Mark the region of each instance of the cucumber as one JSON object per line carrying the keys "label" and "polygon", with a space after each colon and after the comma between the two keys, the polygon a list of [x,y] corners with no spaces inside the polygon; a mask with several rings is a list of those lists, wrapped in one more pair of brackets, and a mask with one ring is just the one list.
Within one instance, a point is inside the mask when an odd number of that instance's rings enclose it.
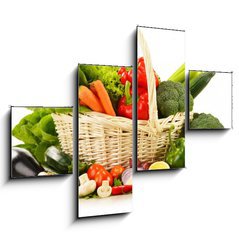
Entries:
{"label": "cucumber", "polygon": [[52,146],[48,148],[45,153],[45,161],[48,167],[55,172],[61,174],[67,174],[68,172],[69,167],[71,164],[71,160],[69,156],[59,151],[55,146]]}
{"label": "cucumber", "polygon": [[207,85],[215,74],[215,72],[204,72],[202,73],[196,77],[190,80],[190,92],[193,97],[193,98],[197,98],[196,97]]}

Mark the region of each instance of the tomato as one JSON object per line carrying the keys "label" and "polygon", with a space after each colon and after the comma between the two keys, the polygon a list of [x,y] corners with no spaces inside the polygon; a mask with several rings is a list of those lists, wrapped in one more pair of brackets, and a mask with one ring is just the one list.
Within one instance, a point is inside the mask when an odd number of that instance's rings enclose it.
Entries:
{"label": "tomato", "polygon": [[119,75],[122,75],[125,71],[126,73],[126,68],[125,67],[121,67],[118,72]]}
{"label": "tomato", "polygon": [[88,177],[90,180],[94,180],[96,173],[100,170],[105,170],[105,169],[102,165],[98,164],[95,164],[91,165],[87,172]]}
{"label": "tomato", "polygon": [[125,168],[120,165],[116,166],[114,166],[111,170],[110,172],[113,177],[113,178],[117,178],[122,174],[125,169]]}
{"label": "tomato", "polygon": [[113,178],[111,174],[106,170],[104,169],[99,170],[96,174],[94,179],[96,182],[97,188],[101,186],[102,185],[102,181],[104,180],[108,180],[109,181],[109,185],[112,186],[113,184]]}
{"label": "tomato", "polygon": [[120,79],[122,84],[125,85],[125,84],[128,79],[128,75],[127,71],[126,71],[122,73],[121,78],[122,79]]}

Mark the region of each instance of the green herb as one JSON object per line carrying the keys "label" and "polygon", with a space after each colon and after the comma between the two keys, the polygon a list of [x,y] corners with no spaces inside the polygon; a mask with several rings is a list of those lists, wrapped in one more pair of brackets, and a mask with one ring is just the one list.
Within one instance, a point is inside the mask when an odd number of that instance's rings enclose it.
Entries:
{"label": "green herb", "polygon": [[122,186],[123,185],[120,179],[115,178],[114,181],[114,186]]}

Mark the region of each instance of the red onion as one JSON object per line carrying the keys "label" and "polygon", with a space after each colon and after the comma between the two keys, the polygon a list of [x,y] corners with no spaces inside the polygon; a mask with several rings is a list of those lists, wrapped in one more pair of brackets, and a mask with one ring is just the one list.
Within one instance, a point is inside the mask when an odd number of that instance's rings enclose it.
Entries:
{"label": "red onion", "polygon": [[129,168],[125,170],[122,174],[121,179],[124,185],[127,185],[129,180],[132,179],[132,168]]}

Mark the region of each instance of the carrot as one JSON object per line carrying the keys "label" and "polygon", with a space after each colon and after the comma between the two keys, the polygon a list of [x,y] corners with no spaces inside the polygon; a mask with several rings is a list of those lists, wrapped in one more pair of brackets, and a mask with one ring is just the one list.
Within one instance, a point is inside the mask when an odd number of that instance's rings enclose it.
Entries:
{"label": "carrot", "polygon": [[116,116],[116,114],[113,107],[109,96],[108,93],[105,88],[103,84],[100,80],[95,80],[97,81],[93,81],[90,85],[90,89],[91,89],[93,93],[96,93],[104,109],[105,113],[112,116]]}
{"label": "carrot", "polygon": [[104,113],[104,109],[101,104],[99,100],[95,94],[89,89],[85,86],[81,85],[79,88],[79,97],[80,101],[82,101],[90,108],[94,111]]}
{"label": "carrot", "polygon": [[83,101],[79,99],[79,102],[80,106],[87,106]]}

